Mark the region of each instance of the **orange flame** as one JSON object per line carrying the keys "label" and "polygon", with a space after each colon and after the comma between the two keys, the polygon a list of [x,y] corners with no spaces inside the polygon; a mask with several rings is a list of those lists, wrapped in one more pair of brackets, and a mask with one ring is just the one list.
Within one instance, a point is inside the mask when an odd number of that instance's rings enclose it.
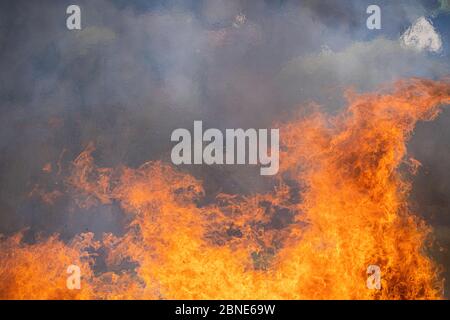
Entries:
{"label": "orange flame", "polygon": [[[431,229],[408,208],[407,198],[410,188],[408,174],[400,169],[403,164],[416,170],[419,164],[413,159],[406,162],[406,143],[417,121],[435,119],[441,105],[450,103],[450,83],[448,79],[438,81],[411,79],[395,83],[395,90],[369,94],[347,93],[349,105],[343,114],[331,117],[317,111],[311,115],[281,125],[282,150],[279,184],[272,193],[243,196],[220,194],[214,204],[202,206],[197,203],[203,197],[203,187],[197,179],[160,162],[149,162],[137,169],[125,168],[96,168],[92,155],[94,147],[90,146],[73,162],[73,172],[66,183],[79,191],[77,198],[80,206],[92,206],[102,203],[118,202],[129,218],[128,232],[121,238],[107,233],[100,242],[93,241],[93,234],[80,235],[68,245],[54,237],[29,245],[23,244],[19,235],[0,240],[0,298],[85,299],[421,299],[443,298],[443,282],[439,268],[425,253]],[[65,287],[65,268],[71,264],[80,265],[83,274],[81,291],[71,291]],[[381,269],[381,290],[374,290],[366,287],[368,265],[378,265]],[[108,271],[100,274],[93,272],[94,257],[88,251],[105,250]],[[123,271],[110,271],[116,266],[128,261],[134,265]]]}

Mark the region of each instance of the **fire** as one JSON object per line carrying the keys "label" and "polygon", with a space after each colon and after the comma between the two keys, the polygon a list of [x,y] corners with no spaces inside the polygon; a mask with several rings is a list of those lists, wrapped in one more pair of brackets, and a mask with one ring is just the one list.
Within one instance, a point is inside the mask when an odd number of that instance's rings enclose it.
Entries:
{"label": "fire", "polygon": [[31,299],[35,298],[42,299],[87,299],[93,295],[92,288],[83,286],[80,290],[69,291],[66,287],[66,281],[67,275],[66,270],[69,265],[74,264],[78,265],[86,276],[90,277],[92,273],[90,266],[91,258],[85,250],[87,247],[93,244],[93,234],[86,234],[78,236],[68,244],[63,243],[55,236],[39,241],[35,244],[29,245],[24,244],[22,240],[22,234],[20,233],[12,237],[5,239],[1,239],[0,246],[0,260],[1,264],[0,273],[1,286],[0,287],[0,298],[5,299]]}
{"label": "fire", "polygon": [[[138,168],[100,168],[96,166],[92,154],[95,148],[91,144],[73,163],[73,171],[66,183],[69,190],[74,190],[79,206],[92,206],[117,202],[128,217],[127,233],[121,238],[107,233],[99,242],[90,234],[79,235],[71,243],[64,243],[55,236],[26,245],[18,235],[0,240],[0,299],[234,299],[438,299],[443,297],[443,281],[439,268],[426,252],[432,230],[409,208],[407,201],[410,188],[410,176],[418,165],[418,161],[406,157],[406,144],[418,120],[433,120],[438,115],[440,106],[450,103],[450,80],[435,81],[420,79],[397,81],[393,90],[364,94],[347,93],[348,106],[342,114],[332,117],[317,110],[311,114],[281,125],[280,171],[277,186],[272,193],[247,196],[219,194],[213,205],[199,205],[204,193],[201,181],[162,162],[149,162]],[[65,285],[67,265],[79,265],[83,274],[81,290],[69,291]],[[381,290],[370,290],[366,285],[368,265],[378,265],[381,269]],[[94,271],[96,254],[100,249],[106,253],[107,272]],[[131,265],[119,272],[117,266],[125,263]]]}

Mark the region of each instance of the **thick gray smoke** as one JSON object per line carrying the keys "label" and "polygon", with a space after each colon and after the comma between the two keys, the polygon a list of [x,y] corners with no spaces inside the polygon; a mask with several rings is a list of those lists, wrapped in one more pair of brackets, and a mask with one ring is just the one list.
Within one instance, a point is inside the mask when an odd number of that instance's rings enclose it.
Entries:
{"label": "thick gray smoke", "polygon": [[[62,183],[49,178],[42,169],[49,162],[55,171],[59,160],[62,169],[92,141],[97,145],[95,160],[102,166],[126,165],[135,167],[149,160],[166,159],[171,149],[170,134],[176,128],[192,128],[193,120],[202,120],[208,128],[268,128],[273,122],[285,119],[308,102],[315,101],[331,112],[337,112],[344,104],[341,92],[350,86],[362,91],[372,90],[381,84],[403,77],[420,76],[435,78],[450,74],[448,52],[433,54],[406,48],[400,45],[399,36],[419,17],[439,13],[439,4],[432,1],[377,1],[382,10],[382,30],[368,30],[366,8],[372,1],[232,1],[228,0],[180,1],[107,0],[89,1],[40,1],[3,0],[0,6],[0,233],[9,234],[28,227],[32,234],[59,232],[68,238],[81,231],[120,233],[123,218],[119,209],[113,206],[79,213],[69,209],[69,199],[60,199],[56,206],[48,206],[30,196],[35,185],[48,179],[47,184]],[[413,201],[421,213],[437,227],[438,239],[446,250],[450,247],[449,166],[450,112],[444,112],[440,120],[419,126],[411,144],[411,154],[425,164],[414,185]],[[205,181],[208,192],[246,193],[270,187],[270,178],[260,178],[256,168],[228,167],[192,167],[186,169]],[[78,4],[82,11],[82,31],[69,31],[66,27],[66,9],[69,4]],[[448,250],[439,256],[450,264]],[[442,34],[444,45],[450,41],[447,34]]]}

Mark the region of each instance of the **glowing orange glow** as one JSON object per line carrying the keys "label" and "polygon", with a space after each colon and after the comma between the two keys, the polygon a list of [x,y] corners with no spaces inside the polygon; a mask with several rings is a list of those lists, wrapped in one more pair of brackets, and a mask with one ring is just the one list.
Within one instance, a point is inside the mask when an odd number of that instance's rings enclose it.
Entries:
{"label": "glowing orange glow", "polygon": [[[67,245],[55,237],[29,245],[24,244],[19,235],[0,240],[0,298],[101,299],[426,299],[443,298],[443,283],[438,266],[426,255],[427,244],[431,230],[408,206],[407,199],[410,188],[410,176],[419,166],[418,161],[406,157],[406,143],[418,120],[433,120],[439,114],[439,106],[450,103],[450,83],[448,79],[438,81],[412,79],[396,82],[394,89],[361,95],[347,93],[348,106],[340,115],[332,117],[317,111],[308,116],[280,124],[281,145],[279,182],[273,192],[245,197],[220,193],[214,203],[203,207],[197,203],[204,193],[201,181],[162,162],[149,162],[138,168],[97,168],[91,155],[95,148],[91,144],[73,163],[73,171],[66,184],[76,191],[77,203],[82,207],[117,202],[130,219],[126,234],[122,238],[107,233],[100,242],[93,241],[93,234],[80,235]],[[96,274],[93,270],[93,258],[88,252],[99,248],[105,249],[108,271],[127,260],[133,264],[125,270]],[[66,269],[69,264],[79,264],[83,273],[82,290],[70,291],[65,287]],[[381,266],[382,290],[369,290],[366,285],[368,265]]]}

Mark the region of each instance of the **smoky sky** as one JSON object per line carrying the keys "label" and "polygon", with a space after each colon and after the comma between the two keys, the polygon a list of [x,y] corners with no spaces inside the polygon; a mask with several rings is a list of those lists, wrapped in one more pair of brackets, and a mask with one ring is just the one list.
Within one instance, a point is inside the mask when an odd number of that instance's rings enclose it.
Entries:
{"label": "smoky sky", "polygon": [[[123,217],[117,207],[106,206],[93,212],[73,213],[64,202],[52,209],[29,198],[29,194],[36,183],[46,179],[42,172],[45,163],[70,162],[91,142],[96,144],[95,161],[102,166],[125,165],[135,167],[149,160],[167,159],[171,149],[170,134],[176,128],[192,128],[193,120],[202,120],[205,127],[223,128],[268,128],[273,123],[287,119],[309,102],[318,102],[329,113],[339,112],[345,104],[341,94],[345,88],[352,87],[359,91],[369,91],[384,83],[404,77],[421,76],[435,79],[449,74],[450,17],[444,1],[315,1],[232,1],[228,0],[190,1],[99,0],[95,1],[4,1],[0,5],[0,231],[7,234],[28,228],[36,232],[59,232],[69,237],[81,231],[119,232]],[[445,249],[439,258],[449,265],[450,231],[450,150],[450,112],[446,111],[436,122],[420,124],[410,143],[410,153],[424,164],[414,183],[412,201],[419,212],[435,225],[440,243]],[[209,192],[248,193],[270,187],[270,178],[260,178],[257,168],[227,167],[194,167],[185,169],[203,180]],[[436,54],[408,49],[400,46],[399,37],[421,15],[431,19],[442,38],[444,51]],[[66,27],[66,9],[71,3],[81,6],[82,31],[69,31]],[[370,4],[378,4],[382,11],[382,30],[368,30],[366,8]],[[62,182],[48,179],[47,185]]]}

